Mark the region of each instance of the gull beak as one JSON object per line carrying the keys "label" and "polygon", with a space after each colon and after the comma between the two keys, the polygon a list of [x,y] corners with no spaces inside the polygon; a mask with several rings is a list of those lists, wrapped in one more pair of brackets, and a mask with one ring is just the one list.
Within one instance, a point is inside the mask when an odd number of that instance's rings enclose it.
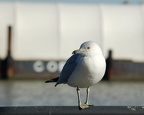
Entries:
{"label": "gull beak", "polygon": [[85,51],[83,51],[79,49],[80,50],[75,50],[71,53],[74,54],[81,54]]}

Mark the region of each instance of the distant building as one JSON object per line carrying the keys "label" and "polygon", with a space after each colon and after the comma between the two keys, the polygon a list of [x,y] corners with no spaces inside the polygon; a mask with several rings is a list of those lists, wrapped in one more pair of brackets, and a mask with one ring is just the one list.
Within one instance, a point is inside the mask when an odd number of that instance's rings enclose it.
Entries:
{"label": "distant building", "polygon": [[77,49],[80,43],[84,41],[91,40],[96,41],[102,48],[105,55],[107,54],[108,49],[113,49],[114,53],[114,58],[118,58],[138,60],[143,60],[144,58],[144,5],[134,4],[122,5],[124,4],[110,4],[106,5],[102,4],[96,4],[58,3],[53,3],[45,2],[47,3],[29,2],[0,2],[0,29],[1,33],[0,38],[0,58],[6,58],[7,45],[6,41],[7,33],[7,28],[10,24],[13,28],[12,49],[12,57],[17,60],[21,60],[50,59],[65,59],[70,56],[73,49]]}
{"label": "distant building", "polygon": [[[66,60],[71,54],[74,49],[78,49],[80,44],[85,41],[91,40],[97,42],[103,50],[105,57],[107,56],[107,51],[112,48],[113,54],[113,59],[122,59],[140,61],[144,61],[144,4],[108,4],[74,3],[59,3],[47,2],[43,3],[35,2],[4,2],[4,1],[0,3],[0,59],[5,59],[7,56],[7,34],[8,26],[12,26],[12,42],[11,56],[14,61],[33,61],[32,64],[37,60],[43,60],[47,61],[56,60],[54,61]],[[47,64],[47,65],[40,61],[34,63],[33,68],[36,67],[35,71],[44,71],[44,68],[48,68],[52,67]],[[55,69],[52,65],[53,70],[58,70],[64,64],[58,63],[58,65]],[[26,68],[19,64],[19,68]],[[55,62],[51,62],[51,64],[56,64]]]}

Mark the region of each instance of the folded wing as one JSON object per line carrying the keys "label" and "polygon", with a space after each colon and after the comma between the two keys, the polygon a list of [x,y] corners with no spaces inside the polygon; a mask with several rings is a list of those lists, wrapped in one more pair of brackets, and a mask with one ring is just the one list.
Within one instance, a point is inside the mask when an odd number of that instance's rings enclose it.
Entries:
{"label": "folded wing", "polygon": [[65,65],[64,66],[62,70],[59,78],[55,86],[57,86],[59,84],[63,83],[67,83],[68,80],[70,76],[74,70],[77,65],[77,62],[76,61],[78,57],[80,54],[75,54],[73,55],[67,60]]}

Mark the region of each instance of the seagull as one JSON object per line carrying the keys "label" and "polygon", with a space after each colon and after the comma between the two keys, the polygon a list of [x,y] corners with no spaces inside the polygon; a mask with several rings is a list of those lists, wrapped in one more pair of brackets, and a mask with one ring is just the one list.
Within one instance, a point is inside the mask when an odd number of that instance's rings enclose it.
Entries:
{"label": "seagull", "polygon": [[[61,72],[59,77],[51,80],[46,81],[45,83],[54,82],[56,81],[55,87],[56,86],[60,84],[67,84],[72,87],[76,87],[77,94],[78,100],[78,105],[79,109],[82,109],[89,108],[91,105],[88,104],[89,97],[90,87],[98,83],[103,77],[105,72],[106,64],[105,59],[101,50],[99,46],[93,41],[87,41],[83,43],[82,43],[79,49],[72,52],[73,55],[67,60]],[[83,105],[81,102],[80,92],[80,88],[86,88],[86,101]]]}

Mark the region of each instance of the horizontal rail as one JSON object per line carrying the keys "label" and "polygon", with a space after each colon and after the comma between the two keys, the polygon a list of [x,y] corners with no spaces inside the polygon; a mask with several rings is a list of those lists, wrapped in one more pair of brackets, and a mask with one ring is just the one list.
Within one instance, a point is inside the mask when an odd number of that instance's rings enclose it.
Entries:
{"label": "horizontal rail", "polygon": [[93,114],[104,115],[144,115],[144,107],[140,106],[92,106],[88,109],[78,110],[80,109],[76,106],[13,106],[11,107],[0,107],[0,115],[57,115],[61,114],[72,115],[78,114],[79,115],[89,115]]}

